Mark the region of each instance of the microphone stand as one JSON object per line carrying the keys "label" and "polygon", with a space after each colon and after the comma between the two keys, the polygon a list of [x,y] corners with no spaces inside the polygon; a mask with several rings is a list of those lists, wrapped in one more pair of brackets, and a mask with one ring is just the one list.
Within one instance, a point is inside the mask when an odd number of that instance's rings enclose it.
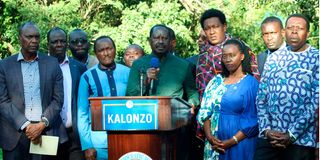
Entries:
{"label": "microphone stand", "polygon": [[143,73],[144,72],[140,71],[140,96],[143,96],[143,89],[144,85],[143,78]]}

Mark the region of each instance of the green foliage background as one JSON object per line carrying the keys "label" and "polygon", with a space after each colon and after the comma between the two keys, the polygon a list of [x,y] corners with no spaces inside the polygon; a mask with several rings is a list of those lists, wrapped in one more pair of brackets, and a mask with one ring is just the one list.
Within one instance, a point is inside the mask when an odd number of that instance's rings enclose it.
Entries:
{"label": "green foliage background", "polygon": [[122,57],[124,49],[130,44],[135,43],[141,45],[148,54],[151,51],[147,39],[151,27],[156,24],[163,23],[174,29],[177,37],[177,52],[183,57],[187,57],[197,53],[197,49],[196,40],[200,29],[199,18],[204,9],[215,8],[222,10],[227,15],[228,29],[229,33],[244,40],[253,50],[257,54],[264,50],[263,42],[261,37],[260,28],[261,21],[268,16],[274,15],[279,17],[285,22],[287,16],[293,13],[301,13],[307,16],[311,22],[311,34],[308,42],[319,49],[319,2],[316,0],[279,0],[275,1],[255,0],[139,0],[44,0],[0,0],[0,54],[1,58],[17,53],[19,48],[17,27],[26,21],[32,21],[39,25],[42,37],[41,46],[41,52],[47,52],[46,39],[46,34],[49,29],[56,26],[63,28],[68,32],[76,28],[83,28],[89,35],[91,42],[100,35],[110,35],[115,41],[117,49],[118,60]]}

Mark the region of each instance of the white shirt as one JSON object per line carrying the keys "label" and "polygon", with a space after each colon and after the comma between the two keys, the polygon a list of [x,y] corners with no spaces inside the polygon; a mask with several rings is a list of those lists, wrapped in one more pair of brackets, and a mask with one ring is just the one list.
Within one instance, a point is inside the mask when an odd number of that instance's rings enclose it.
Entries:
{"label": "white shirt", "polygon": [[63,75],[64,96],[64,100],[62,109],[60,113],[63,123],[64,124],[66,128],[72,127],[72,112],[71,101],[72,93],[72,81],[70,69],[69,64],[69,60],[67,56],[66,56],[64,61],[60,64],[60,67],[62,71]]}

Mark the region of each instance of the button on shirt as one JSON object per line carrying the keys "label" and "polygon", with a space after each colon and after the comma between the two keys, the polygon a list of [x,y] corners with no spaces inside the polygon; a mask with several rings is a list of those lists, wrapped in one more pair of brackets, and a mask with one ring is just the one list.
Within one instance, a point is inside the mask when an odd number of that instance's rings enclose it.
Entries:
{"label": "button on shirt", "polygon": [[60,115],[64,124],[66,128],[72,127],[72,110],[71,106],[72,86],[72,81],[70,69],[69,64],[69,60],[66,56],[64,61],[60,64],[60,67],[62,71],[63,75],[64,96],[64,101],[62,109],[60,113]]}
{"label": "button on shirt", "polygon": [[21,53],[19,53],[17,61],[21,62],[21,69],[23,77],[24,96],[25,100],[25,114],[26,118],[30,121],[41,121],[42,110],[40,88],[39,66],[38,63],[38,54],[35,59],[31,61],[26,61]]}

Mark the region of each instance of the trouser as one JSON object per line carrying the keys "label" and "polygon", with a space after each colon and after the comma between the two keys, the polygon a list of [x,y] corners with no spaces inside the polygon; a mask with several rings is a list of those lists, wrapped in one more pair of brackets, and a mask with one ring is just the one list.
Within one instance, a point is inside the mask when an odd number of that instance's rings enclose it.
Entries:
{"label": "trouser", "polygon": [[72,128],[72,127],[66,129],[68,136],[68,141],[64,143],[59,145],[58,152],[58,159],[61,160],[84,160],[84,154],[81,149],[81,145],[78,143],[76,143],[80,141],[78,140],[77,140],[74,132]]}
{"label": "trouser", "polygon": [[314,160],[315,158],[315,148],[296,145],[291,145],[284,149],[282,148],[278,148],[272,147],[268,140],[260,138],[259,137],[257,144],[257,148],[255,153],[254,160]]}

